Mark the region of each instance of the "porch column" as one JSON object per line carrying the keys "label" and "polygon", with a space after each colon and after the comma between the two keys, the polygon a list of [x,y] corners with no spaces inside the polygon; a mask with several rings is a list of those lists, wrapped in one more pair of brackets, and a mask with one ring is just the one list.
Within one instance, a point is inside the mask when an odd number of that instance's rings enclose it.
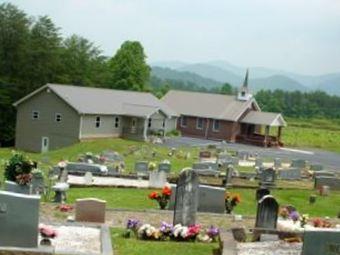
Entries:
{"label": "porch column", "polygon": [[148,140],[147,139],[147,135],[148,125],[148,118],[145,118],[144,121],[143,137],[144,141]]}
{"label": "porch column", "polygon": [[270,128],[270,126],[266,126],[265,128],[265,132],[264,145],[266,148],[268,146],[267,141],[268,143],[268,139]]}
{"label": "porch column", "polygon": [[281,140],[282,130],[282,126],[279,126],[278,128],[277,141],[280,142]]}

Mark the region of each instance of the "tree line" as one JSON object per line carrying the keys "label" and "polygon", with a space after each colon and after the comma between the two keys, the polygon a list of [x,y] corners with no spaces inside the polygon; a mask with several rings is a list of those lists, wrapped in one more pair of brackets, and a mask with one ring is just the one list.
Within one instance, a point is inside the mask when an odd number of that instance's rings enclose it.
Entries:
{"label": "tree line", "polygon": [[[136,41],[127,41],[123,43],[114,56],[105,56],[100,49],[92,42],[78,35],[72,35],[66,38],[62,37],[60,30],[48,16],[32,17],[8,2],[0,5],[0,145],[12,145],[14,140],[15,120],[16,113],[12,104],[19,99],[38,88],[47,83],[55,83],[140,91],[149,91],[160,97],[171,89],[208,92],[209,93],[236,94],[236,89],[226,82],[223,86],[209,89],[192,83],[173,79],[161,79],[157,77],[151,76],[151,68],[147,65],[145,52],[140,42]],[[318,116],[334,118],[340,118],[340,98],[321,92],[304,93],[300,92],[268,91],[260,91],[255,95],[263,110],[281,112],[288,116],[297,117],[313,117]]]}

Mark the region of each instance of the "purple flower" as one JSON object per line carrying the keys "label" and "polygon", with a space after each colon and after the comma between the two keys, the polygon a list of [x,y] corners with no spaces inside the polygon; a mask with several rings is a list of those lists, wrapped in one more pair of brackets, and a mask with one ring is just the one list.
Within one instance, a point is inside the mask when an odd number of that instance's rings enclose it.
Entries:
{"label": "purple flower", "polygon": [[173,229],[173,225],[171,224],[169,224],[163,221],[161,224],[160,230],[163,234],[170,233],[171,233]]}
{"label": "purple flower", "polygon": [[219,229],[217,227],[211,226],[209,226],[211,227],[207,229],[207,232],[206,232],[209,237],[212,238],[217,237],[215,236],[219,235]]}
{"label": "purple flower", "polygon": [[290,218],[294,221],[298,221],[300,217],[299,213],[296,211],[292,211],[289,215]]}
{"label": "purple flower", "polygon": [[139,223],[139,220],[135,219],[128,219],[127,224],[127,229],[136,229]]}

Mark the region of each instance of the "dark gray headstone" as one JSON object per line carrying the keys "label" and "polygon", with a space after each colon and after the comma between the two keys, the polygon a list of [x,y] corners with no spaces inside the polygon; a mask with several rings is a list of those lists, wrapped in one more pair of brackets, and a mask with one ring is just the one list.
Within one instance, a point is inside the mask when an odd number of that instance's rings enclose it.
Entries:
{"label": "dark gray headstone", "polygon": [[33,248],[38,246],[38,236],[39,214],[39,209],[40,197],[38,196],[27,195],[9,192],[1,191],[0,192],[0,246],[21,247]]}
{"label": "dark gray headstone", "polygon": [[301,179],[301,168],[291,168],[289,169],[279,170],[278,173],[279,178],[285,180],[297,180]]}
{"label": "dark gray headstone", "polygon": [[263,186],[268,187],[275,186],[276,176],[276,172],[273,168],[269,168],[264,170],[260,173],[260,185]]}
{"label": "dark gray headstone", "polygon": [[328,177],[320,176],[315,178],[315,188],[319,189],[324,186],[330,186],[328,187],[332,190],[340,190],[340,179],[333,177]]}
{"label": "dark gray headstone", "polygon": [[235,168],[231,165],[229,165],[226,169],[226,174],[224,184],[226,188],[231,187],[232,185],[232,177],[234,169]]}
{"label": "dark gray headstone", "polygon": [[331,171],[328,171],[322,170],[320,171],[314,172],[314,176],[315,178],[318,177],[336,177],[335,173]]}
{"label": "dark gray headstone", "polygon": [[32,187],[32,193],[35,194],[41,194],[43,193],[45,188],[44,179],[42,175],[34,175],[33,174],[31,183]]}
{"label": "dark gray headstone", "polygon": [[260,167],[263,166],[263,160],[260,158],[256,158],[255,161],[255,165],[256,167]]}
{"label": "dark gray headstone", "polygon": [[137,175],[148,175],[148,167],[149,163],[145,161],[140,161],[135,163],[135,170],[137,173]]}
{"label": "dark gray headstone", "polygon": [[68,172],[69,173],[83,173],[90,172],[96,174],[100,174],[107,173],[107,167],[103,165],[97,164],[88,163],[80,162],[70,162],[68,163],[67,164],[66,169]]}
{"label": "dark gray headstone", "polygon": [[283,167],[282,166],[282,162],[281,158],[275,158],[274,161],[274,167],[275,169]]}
{"label": "dark gray headstone", "polygon": [[162,172],[170,173],[171,169],[171,164],[167,163],[160,163],[158,166],[158,170],[159,172],[164,171]]}
{"label": "dark gray headstone", "polygon": [[199,194],[198,211],[203,212],[224,213],[225,211],[225,190],[224,188],[208,186],[206,185],[200,185],[199,188]]}
{"label": "dark gray headstone", "polygon": [[310,170],[315,171],[322,171],[323,169],[323,165],[319,164],[311,164],[310,166]]}
{"label": "dark gray headstone", "polygon": [[307,161],[302,159],[293,159],[291,165],[291,167],[296,168],[306,168],[307,164]]}
{"label": "dark gray headstone", "polygon": [[192,225],[196,223],[196,215],[198,207],[199,185],[199,178],[198,173],[191,169],[185,169],[180,172],[179,178],[177,182],[174,214],[174,218],[173,225],[180,224],[186,226]]}
{"label": "dark gray headstone", "polygon": [[196,162],[195,164],[194,162],[192,168],[195,169],[203,170],[204,169],[214,170],[218,170],[218,164],[213,162]]}
{"label": "dark gray headstone", "polygon": [[25,185],[20,185],[14,182],[10,181],[5,181],[5,191],[16,193],[25,194],[30,195],[28,194],[32,194],[32,186],[31,184]]}
{"label": "dark gray headstone", "polygon": [[333,230],[329,229],[324,229],[326,230],[318,231],[305,231],[304,234],[304,238],[302,255],[339,255],[340,253],[340,231]]}
{"label": "dark gray headstone", "polygon": [[272,229],[276,229],[278,214],[279,206],[275,198],[274,197],[270,195],[265,195],[267,196],[262,197],[262,199],[258,201],[257,211],[255,227],[258,228]]}

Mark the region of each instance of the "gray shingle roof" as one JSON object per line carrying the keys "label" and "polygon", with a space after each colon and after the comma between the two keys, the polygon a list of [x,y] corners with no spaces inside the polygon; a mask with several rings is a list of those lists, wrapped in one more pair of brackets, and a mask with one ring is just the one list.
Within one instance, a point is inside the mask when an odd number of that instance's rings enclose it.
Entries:
{"label": "gray shingle roof", "polygon": [[108,89],[67,85],[53,84],[48,84],[43,87],[33,92],[27,96],[13,104],[16,106],[42,90],[42,89],[46,88],[50,89],[65,101],[78,112],[82,114],[128,115],[147,117],[159,110],[166,114],[168,116],[176,116],[176,114],[173,110],[150,93],[142,92],[128,91]]}
{"label": "gray shingle roof", "polygon": [[258,125],[278,126],[286,126],[286,122],[285,121],[280,113],[263,112],[255,111],[250,111],[241,121],[241,123],[255,124]]}
{"label": "gray shingle roof", "polygon": [[216,94],[193,92],[170,90],[161,100],[175,111],[176,111],[178,115],[182,114],[183,115],[193,116],[207,118],[219,119],[224,120],[237,121],[246,110],[251,107],[251,104],[255,104],[255,107],[260,110],[255,100],[254,99],[247,101],[239,101],[235,96]]}

